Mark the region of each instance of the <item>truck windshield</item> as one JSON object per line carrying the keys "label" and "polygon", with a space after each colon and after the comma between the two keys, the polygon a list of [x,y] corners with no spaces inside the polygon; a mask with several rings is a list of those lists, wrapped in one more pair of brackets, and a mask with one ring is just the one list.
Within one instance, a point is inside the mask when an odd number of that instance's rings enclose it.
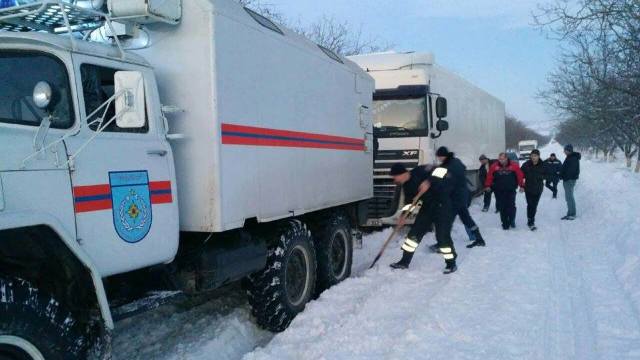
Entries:
{"label": "truck windshield", "polygon": [[535,145],[522,145],[519,147],[520,151],[530,151],[535,149]]}
{"label": "truck windshield", "polygon": [[407,132],[406,136],[414,136],[415,131],[425,132],[427,130],[426,113],[426,101],[424,97],[417,99],[380,100],[374,101],[374,128],[379,132],[385,132],[392,131],[394,132],[403,131]]}
{"label": "truck windshield", "polygon": [[63,63],[54,57],[45,54],[20,51],[2,51],[0,55],[0,122],[35,126],[39,126],[43,118],[47,115],[45,111],[36,107],[32,98],[35,85],[40,81],[45,81],[49,83],[56,93],[58,100],[52,111],[53,118],[51,127],[56,128],[69,128],[73,123],[74,118],[69,81],[66,69]]}

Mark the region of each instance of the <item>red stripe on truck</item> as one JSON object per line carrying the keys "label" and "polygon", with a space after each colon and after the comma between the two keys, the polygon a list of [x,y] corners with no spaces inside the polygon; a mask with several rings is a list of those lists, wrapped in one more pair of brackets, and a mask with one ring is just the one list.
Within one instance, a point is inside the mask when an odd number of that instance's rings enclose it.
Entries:
{"label": "red stripe on truck", "polygon": [[364,139],[346,137],[330,135],[283,130],[228,124],[221,124],[222,144],[237,145],[267,146],[327,149],[365,151],[365,143]]}

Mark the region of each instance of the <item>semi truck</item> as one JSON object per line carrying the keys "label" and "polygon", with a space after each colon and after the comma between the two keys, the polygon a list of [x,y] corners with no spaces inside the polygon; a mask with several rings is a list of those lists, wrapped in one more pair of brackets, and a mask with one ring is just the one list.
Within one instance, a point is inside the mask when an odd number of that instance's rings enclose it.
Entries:
{"label": "semi truck", "polygon": [[518,147],[519,159],[522,160],[526,160],[530,159],[531,151],[538,148],[538,144],[537,140],[524,140],[518,142]]}
{"label": "semi truck", "polygon": [[[473,189],[479,188],[477,172],[479,166],[477,158],[482,154],[495,157],[505,150],[505,107],[503,102],[436,63],[433,54],[412,52],[404,53],[387,52],[349,57],[375,79],[375,91],[373,104],[374,140],[377,145],[374,169],[374,198],[367,202],[367,217],[362,226],[377,227],[395,224],[403,204],[402,193],[389,176],[390,167],[397,162],[403,162],[409,170],[419,164],[433,164],[437,162],[435,152],[439,146],[447,146],[466,165],[469,187]],[[440,119],[447,115],[448,122]]]}
{"label": "semi truck", "polygon": [[372,77],[351,61],[230,0],[140,0],[42,1],[3,2],[0,11],[0,355],[13,359],[80,359],[88,356],[109,357],[109,338],[114,328],[114,314],[128,315],[120,305],[143,298],[148,290],[166,290],[166,294],[196,295],[241,280],[257,324],[272,331],[282,331],[317,293],[350,276],[354,239],[362,203],[373,196]]}

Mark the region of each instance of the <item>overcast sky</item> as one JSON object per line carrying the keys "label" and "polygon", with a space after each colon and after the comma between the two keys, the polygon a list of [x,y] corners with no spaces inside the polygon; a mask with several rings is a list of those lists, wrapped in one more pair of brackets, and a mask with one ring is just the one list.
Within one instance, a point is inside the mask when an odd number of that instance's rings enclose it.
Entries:
{"label": "overcast sky", "polygon": [[397,51],[426,51],[435,53],[436,62],[460,75],[506,102],[507,110],[534,128],[544,131],[552,130],[555,122],[552,115],[536,98],[537,91],[545,87],[547,73],[553,69],[555,55],[557,51],[557,43],[548,39],[535,28],[530,25],[533,21],[531,13],[536,10],[536,4],[542,0],[321,0],[266,0],[291,19],[306,24],[324,15],[332,16],[339,20],[346,20],[356,28],[361,26],[365,35],[379,38],[383,42],[394,44]]}

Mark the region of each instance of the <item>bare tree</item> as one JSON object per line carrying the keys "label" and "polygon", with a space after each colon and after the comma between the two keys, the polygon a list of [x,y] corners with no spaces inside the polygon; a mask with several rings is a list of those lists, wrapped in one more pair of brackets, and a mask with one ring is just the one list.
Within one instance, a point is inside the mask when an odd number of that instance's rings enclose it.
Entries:
{"label": "bare tree", "polygon": [[253,10],[269,18],[286,26],[292,30],[306,37],[312,41],[343,56],[347,56],[365,53],[377,52],[390,50],[394,45],[382,42],[378,39],[373,37],[367,37],[363,34],[362,27],[354,28],[346,21],[340,21],[334,17],[324,16],[313,22],[308,26],[303,26],[299,23],[295,23],[287,19],[274,5],[258,0],[237,0],[240,4]]}
{"label": "bare tree", "polygon": [[356,29],[352,28],[348,22],[344,21],[340,21],[333,17],[323,16],[311,24],[308,28],[299,30],[300,33],[318,44],[344,56],[375,52],[386,51],[393,47],[391,44],[382,44],[378,39],[372,38],[365,38],[361,27]]}
{"label": "bare tree", "polygon": [[636,172],[640,171],[640,103],[640,9],[640,0],[556,0],[541,7],[535,18],[537,24],[563,43],[564,51],[557,69],[549,77],[549,87],[541,96],[565,120],[559,128],[559,138],[580,144],[608,155],[616,146],[623,151],[630,167],[632,156],[637,156]]}

